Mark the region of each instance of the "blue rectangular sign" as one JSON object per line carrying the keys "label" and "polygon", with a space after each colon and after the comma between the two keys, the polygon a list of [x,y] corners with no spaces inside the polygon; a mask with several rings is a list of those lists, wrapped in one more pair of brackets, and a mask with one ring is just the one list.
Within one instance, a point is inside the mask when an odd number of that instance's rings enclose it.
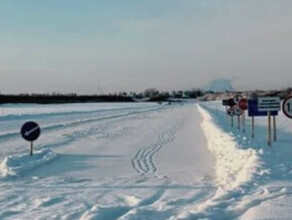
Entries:
{"label": "blue rectangular sign", "polygon": [[[267,116],[268,114],[268,112],[266,111],[258,111],[258,100],[256,99],[251,99],[253,100],[248,100],[248,115],[249,117],[256,116]],[[273,116],[277,116],[278,115],[278,111],[271,111],[271,115]]]}

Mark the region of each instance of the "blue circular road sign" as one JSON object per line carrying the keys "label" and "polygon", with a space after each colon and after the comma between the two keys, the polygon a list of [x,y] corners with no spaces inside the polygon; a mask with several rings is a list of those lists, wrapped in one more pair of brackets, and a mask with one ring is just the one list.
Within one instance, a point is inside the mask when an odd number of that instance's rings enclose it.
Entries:
{"label": "blue circular road sign", "polygon": [[231,107],[227,109],[227,114],[232,117],[234,116],[234,109]]}
{"label": "blue circular road sign", "polygon": [[233,107],[233,111],[234,115],[238,116],[242,115],[243,111],[240,107],[236,105],[236,106]]}
{"label": "blue circular road sign", "polygon": [[39,126],[36,122],[30,121],[24,124],[21,129],[21,134],[24,139],[31,142],[37,140],[40,135],[41,131],[40,127]]}

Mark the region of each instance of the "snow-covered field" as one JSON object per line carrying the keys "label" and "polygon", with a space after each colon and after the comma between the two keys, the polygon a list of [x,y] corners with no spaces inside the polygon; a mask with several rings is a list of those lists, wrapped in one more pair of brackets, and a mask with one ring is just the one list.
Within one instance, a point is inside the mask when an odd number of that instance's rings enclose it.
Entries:
{"label": "snow-covered field", "polygon": [[[250,139],[249,125],[247,121],[247,130],[244,134],[235,127],[231,128],[222,107],[218,101],[209,103],[180,103],[169,105],[160,105],[153,103],[81,104],[53,105],[3,105],[0,110],[0,157],[1,161],[0,166],[0,219],[90,219],[113,220],[147,219],[154,220],[167,219],[171,220],[178,219],[292,219],[292,149],[291,122],[282,115],[278,116],[278,140],[269,148],[266,143],[266,118],[256,119],[256,139]],[[29,157],[29,143],[24,141],[19,134],[20,126],[27,120],[37,121],[43,130],[41,136],[35,144],[35,156]]]}

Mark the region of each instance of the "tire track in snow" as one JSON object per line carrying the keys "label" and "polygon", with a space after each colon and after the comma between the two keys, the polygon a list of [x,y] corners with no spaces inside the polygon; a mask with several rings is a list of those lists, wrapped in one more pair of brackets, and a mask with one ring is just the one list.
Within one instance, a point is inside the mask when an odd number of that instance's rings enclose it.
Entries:
{"label": "tire track in snow", "polygon": [[163,132],[158,135],[158,141],[145,147],[140,149],[136,154],[134,158],[131,160],[132,166],[136,171],[138,173],[143,175],[148,174],[152,174],[156,172],[157,168],[153,159],[154,155],[164,146],[174,141],[175,139],[175,133],[179,130],[184,126],[184,122],[185,120],[183,119],[177,123],[171,128],[170,129]]}

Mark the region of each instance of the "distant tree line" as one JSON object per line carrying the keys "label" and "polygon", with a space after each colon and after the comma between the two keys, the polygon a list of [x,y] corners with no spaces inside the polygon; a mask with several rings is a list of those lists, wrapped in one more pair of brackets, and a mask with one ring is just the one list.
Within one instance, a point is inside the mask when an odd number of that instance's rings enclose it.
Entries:
{"label": "distant tree line", "polygon": [[159,91],[154,88],[150,88],[142,92],[126,92],[112,93],[100,95],[79,95],[75,93],[60,93],[56,92],[49,94],[32,94],[24,93],[16,95],[14,94],[0,94],[0,104],[13,103],[34,103],[38,104],[65,103],[76,103],[99,102],[124,102],[147,101],[153,102],[166,101],[171,101],[171,99],[193,98],[197,98],[203,95],[202,91],[198,89],[194,89],[187,91],[175,91],[169,92]]}
{"label": "distant tree line", "polygon": [[59,95],[54,94],[50,95],[46,94],[23,94],[19,95],[0,95],[0,104],[13,103],[26,103],[47,104],[51,104],[56,103],[54,104],[73,103],[77,103],[98,102],[134,102],[134,100],[130,97],[121,96],[109,95],[91,95],[61,94],[57,94]]}
{"label": "distant tree line", "polygon": [[203,95],[203,93],[202,91],[198,89],[194,89],[185,91],[181,90],[168,92],[160,92],[157,90],[153,88],[152,88],[144,90],[144,93],[137,94],[132,97],[137,98],[141,98],[148,99],[148,101],[165,101],[169,99],[180,99],[197,98]]}

